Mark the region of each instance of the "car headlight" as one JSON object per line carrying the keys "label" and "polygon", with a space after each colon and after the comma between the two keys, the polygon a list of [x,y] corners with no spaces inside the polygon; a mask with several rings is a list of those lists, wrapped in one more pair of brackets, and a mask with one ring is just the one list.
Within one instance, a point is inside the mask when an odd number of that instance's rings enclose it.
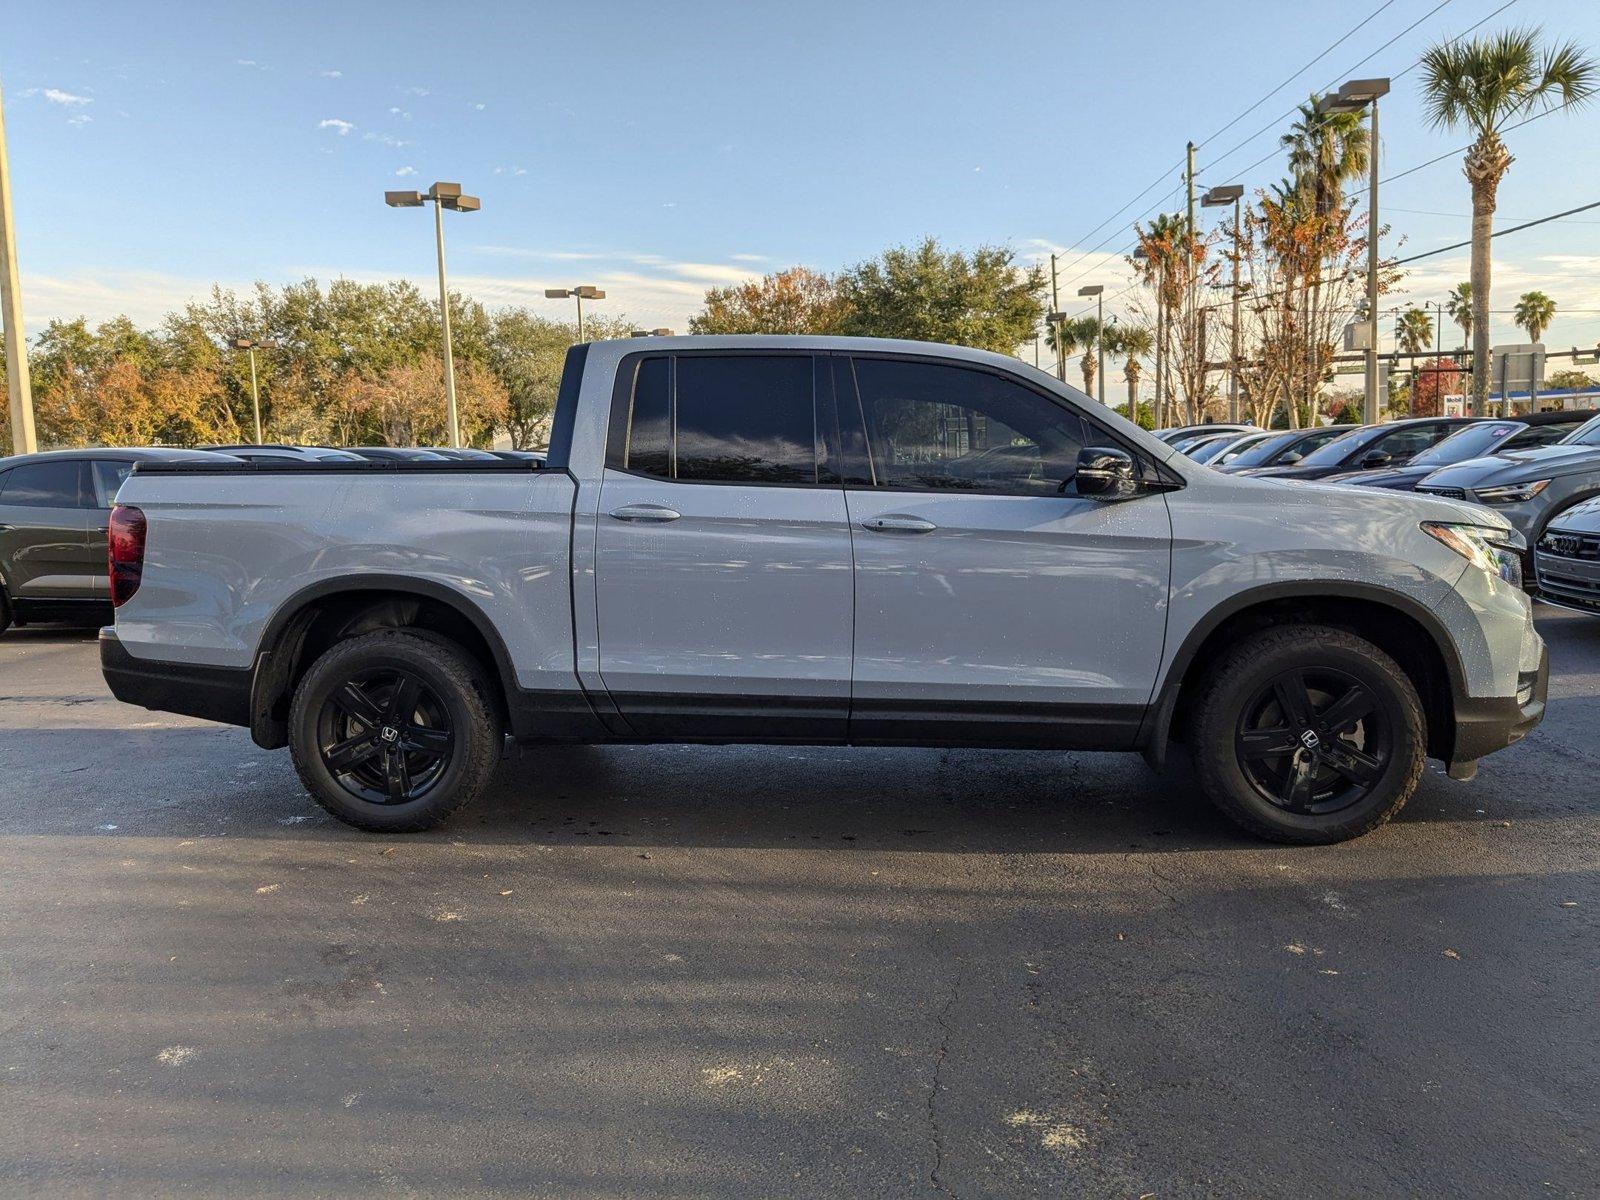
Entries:
{"label": "car headlight", "polygon": [[1463,523],[1423,522],[1421,528],[1428,534],[1478,567],[1514,586],[1521,587],[1523,582],[1522,557],[1526,549],[1526,540],[1515,531],[1496,527]]}
{"label": "car headlight", "polygon": [[1476,489],[1474,494],[1478,500],[1491,504],[1523,502],[1536,496],[1546,488],[1551,481],[1548,478],[1525,483],[1480,489]]}

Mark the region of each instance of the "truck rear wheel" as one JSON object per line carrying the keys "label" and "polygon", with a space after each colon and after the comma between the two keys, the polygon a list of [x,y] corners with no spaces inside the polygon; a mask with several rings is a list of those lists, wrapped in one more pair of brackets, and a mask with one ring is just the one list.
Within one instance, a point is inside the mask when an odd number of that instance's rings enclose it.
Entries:
{"label": "truck rear wheel", "polygon": [[380,832],[418,831],[440,823],[481,793],[489,783],[503,752],[503,728],[487,675],[477,663],[451,643],[399,629],[374,631],[334,645],[310,667],[296,690],[290,710],[289,741],[297,773],[315,800],[335,817],[358,828]]}
{"label": "truck rear wheel", "polygon": [[1203,790],[1223,813],[1251,832],[1276,841],[1308,844],[1337,842],[1365,834],[1391,818],[1413,794],[1421,778],[1427,741],[1425,719],[1414,685],[1397,664],[1378,647],[1344,630],[1308,624],[1276,627],[1240,641],[1216,663],[1199,699],[1191,750]]}

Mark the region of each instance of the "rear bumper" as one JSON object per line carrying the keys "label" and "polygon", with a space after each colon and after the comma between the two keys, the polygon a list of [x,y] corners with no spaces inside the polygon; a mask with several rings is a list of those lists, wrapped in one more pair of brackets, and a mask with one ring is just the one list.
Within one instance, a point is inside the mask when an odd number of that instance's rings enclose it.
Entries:
{"label": "rear bumper", "polygon": [[1548,649],[1541,647],[1540,661],[1536,670],[1519,675],[1519,695],[1511,697],[1485,699],[1469,698],[1457,700],[1455,714],[1455,738],[1448,765],[1453,773],[1467,770],[1476,760],[1520,741],[1543,720],[1547,701],[1549,668]]}
{"label": "rear bumper", "polygon": [[249,726],[252,673],[251,668],[226,668],[133,657],[123,646],[112,627],[100,630],[99,644],[102,673],[113,695],[120,701],[151,709],[241,726]]}

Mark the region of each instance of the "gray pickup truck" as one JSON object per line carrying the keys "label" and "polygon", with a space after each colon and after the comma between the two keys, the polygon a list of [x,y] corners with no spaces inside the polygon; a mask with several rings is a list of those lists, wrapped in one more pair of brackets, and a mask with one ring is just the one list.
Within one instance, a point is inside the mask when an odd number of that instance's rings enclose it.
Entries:
{"label": "gray pickup truck", "polygon": [[1188,743],[1203,790],[1229,816],[1256,834],[1297,843],[1337,841],[1374,829],[1413,794],[1428,755],[1469,779],[1479,757],[1517,741],[1543,717],[1548,666],[1520,581],[1521,539],[1494,513],[1439,498],[1232,478],[1193,463],[1084,395],[1010,357],[921,343],[812,337],[694,337],[591,343],[569,353],[546,462],[141,463],[121,490],[111,524],[111,588],[117,616],[100,641],[104,674],[116,696],[132,703],[247,726],[262,747],[288,746],[310,795],[343,821],[374,831],[434,825],[487,786],[510,734],[527,742],[732,742],[1140,750],[1158,767],[1175,739]]}

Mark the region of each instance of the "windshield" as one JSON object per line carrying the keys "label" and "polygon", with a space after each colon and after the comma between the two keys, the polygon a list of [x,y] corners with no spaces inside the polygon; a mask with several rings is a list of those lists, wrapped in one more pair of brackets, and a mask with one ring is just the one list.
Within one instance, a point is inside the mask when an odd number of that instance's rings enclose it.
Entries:
{"label": "windshield", "polygon": [[1210,462],[1219,455],[1229,446],[1238,440],[1238,435],[1225,435],[1210,440],[1186,452],[1193,461],[1200,463]]}
{"label": "windshield", "polygon": [[1281,449],[1288,445],[1301,435],[1301,431],[1289,431],[1264,440],[1241,453],[1230,461],[1230,466],[1241,467],[1257,466],[1266,462]]}
{"label": "windshield", "polygon": [[1566,445],[1580,445],[1595,446],[1600,445],[1600,415],[1591,419],[1568,436],[1559,444]]}
{"label": "windshield", "polygon": [[1509,438],[1526,427],[1520,423],[1498,421],[1468,426],[1447,437],[1434,446],[1415,455],[1410,461],[1411,466],[1444,466],[1494,454],[1499,446]]}
{"label": "windshield", "polygon": [[1369,428],[1357,428],[1324,444],[1300,460],[1298,466],[1338,465],[1354,447],[1357,441],[1376,431]]}

